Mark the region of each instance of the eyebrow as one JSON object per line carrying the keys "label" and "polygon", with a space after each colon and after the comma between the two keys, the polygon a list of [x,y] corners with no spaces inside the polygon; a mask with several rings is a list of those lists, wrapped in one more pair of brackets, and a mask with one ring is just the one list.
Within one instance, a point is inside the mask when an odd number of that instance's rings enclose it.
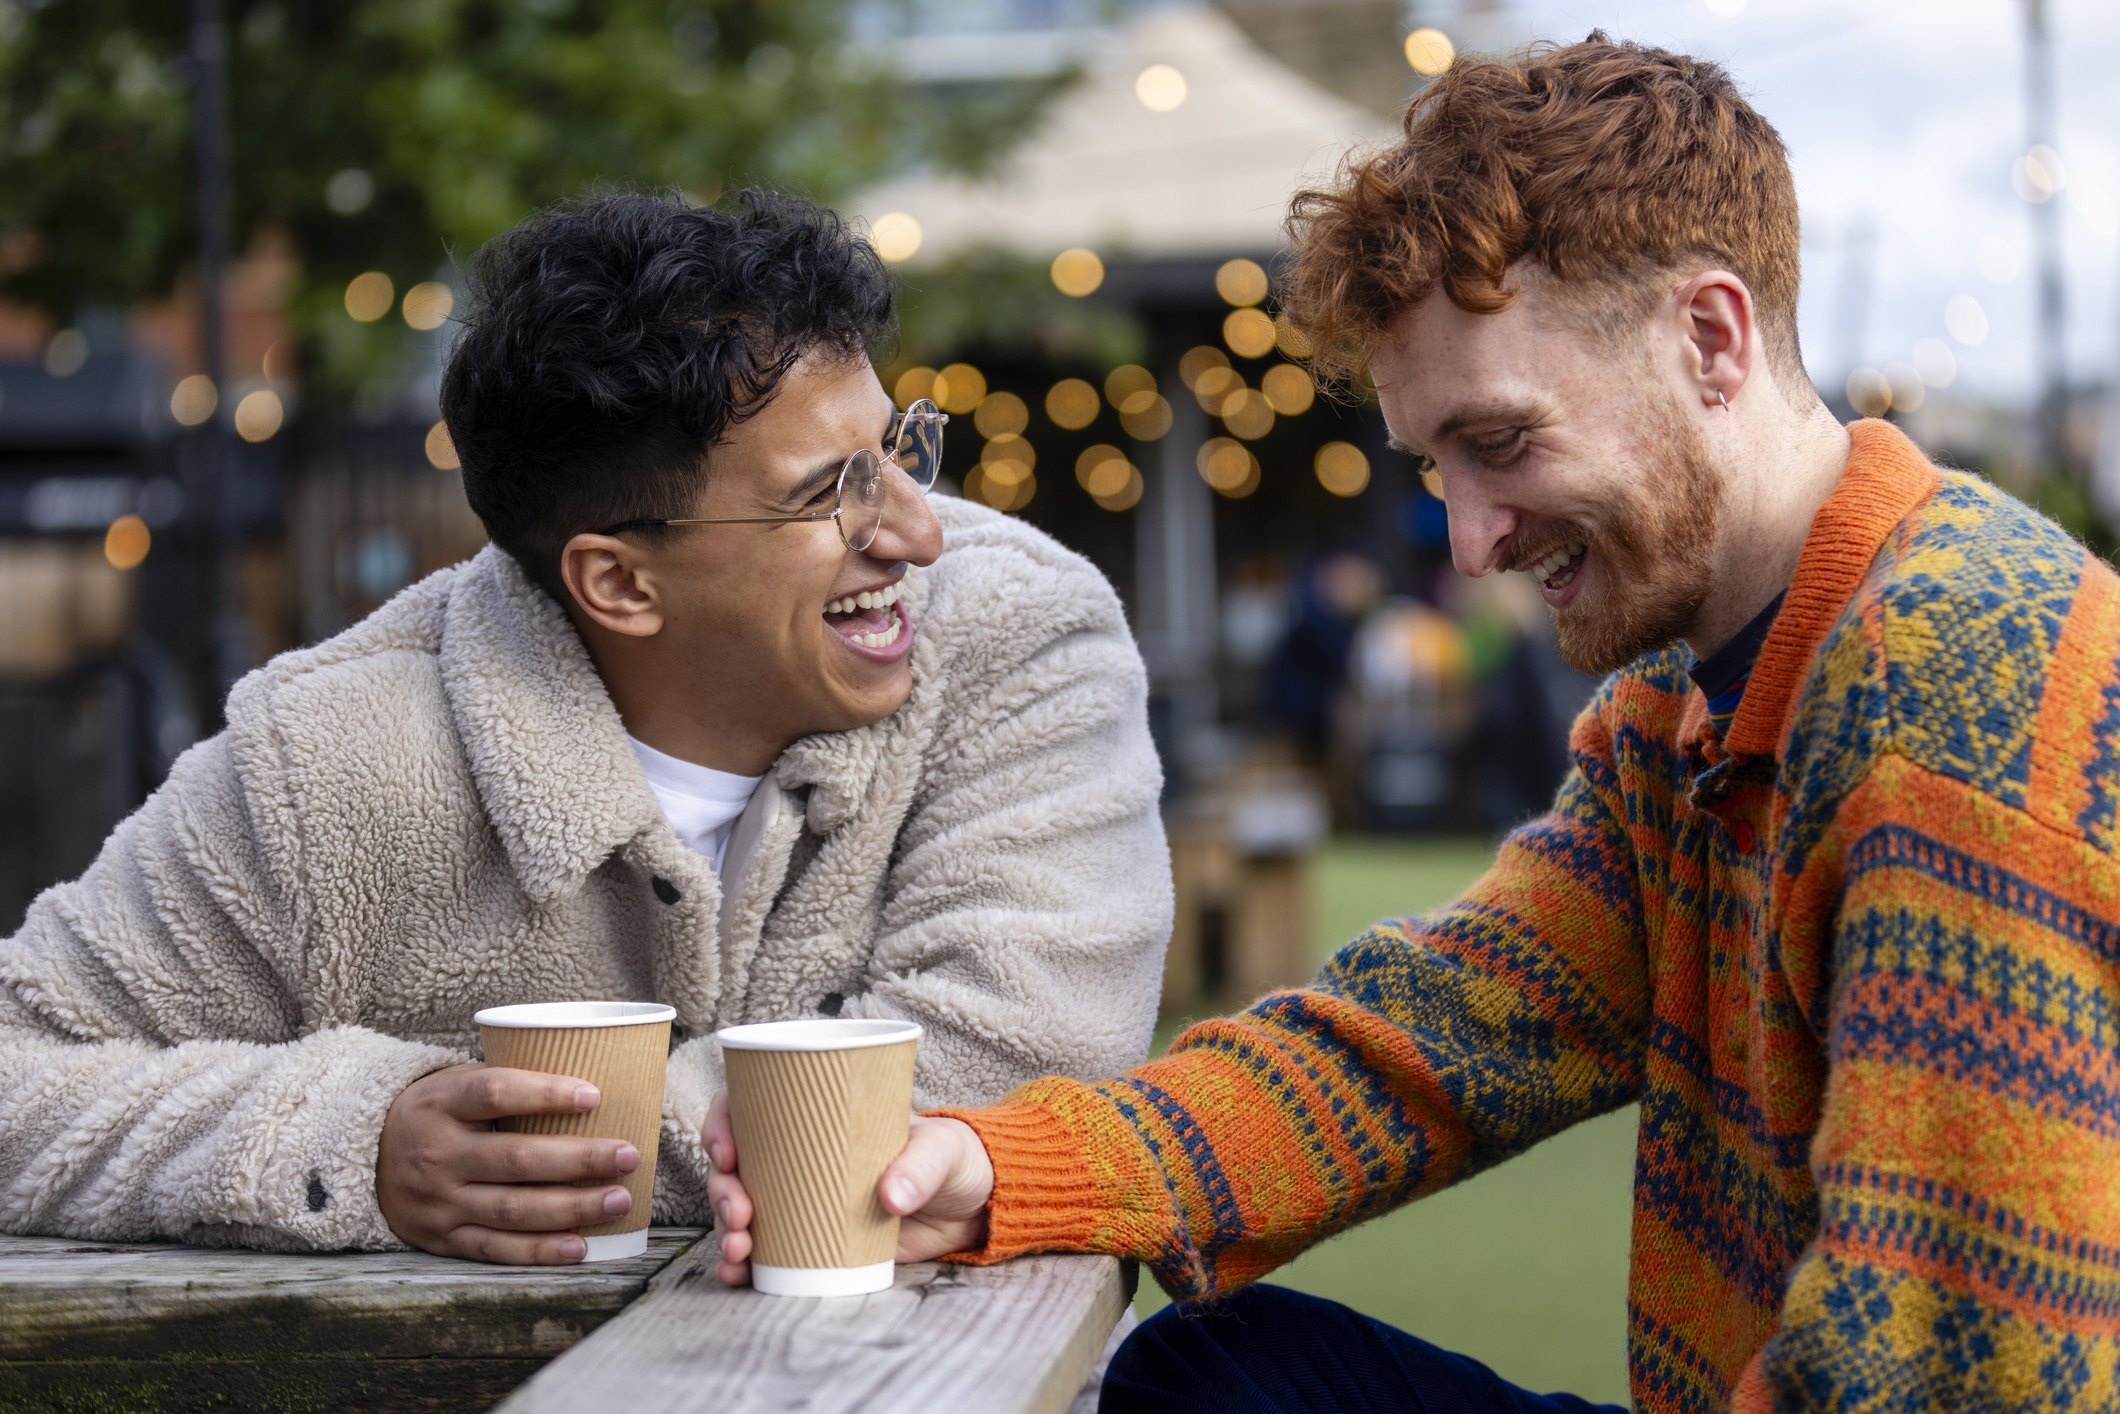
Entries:
{"label": "eyebrow", "polygon": [[[783,496],[781,504],[794,506],[804,504],[836,479],[848,458],[843,457],[836,460],[819,462],[788,492]],[[888,440],[891,429],[898,423],[902,415],[894,408],[885,425],[884,440]]]}

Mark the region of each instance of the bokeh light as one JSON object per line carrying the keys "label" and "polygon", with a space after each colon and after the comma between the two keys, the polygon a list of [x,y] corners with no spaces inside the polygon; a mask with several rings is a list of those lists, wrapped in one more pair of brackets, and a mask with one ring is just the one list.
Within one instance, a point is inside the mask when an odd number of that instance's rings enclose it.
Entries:
{"label": "bokeh light", "polygon": [[1116,367],[1107,374],[1104,384],[1104,393],[1107,401],[1122,414],[1142,412],[1147,409],[1157,394],[1157,383],[1152,374],[1142,366],[1129,364]]}
{"label": "bokeh light", "polygon": [[1096,389],[1086,381],[1078,378],[1068,378],[1056,383],[1047,393],[1044,404],[1048,418],[1058,426],[1070,430],[1078,430],[1087,426],[1096,419],[1101,405]]}
{"label": "bokeh light", "polygon": [[218,405],[218,392],[211,378],[202,373],[190,375],[179,381],[172,393],[170,403],[171,414],[179,424],[189,427],[203,424],[212,416]]}
{"label": "bokeh light", "polygon": [[901,410],[909,408],[914,401],[932,398],[934,385],[937,375],[934,369],[922,365],[911,369],[900,375],[893,388],[893,399]]}
{"label": "bokeh light", "polygon": [[69,328],[56,332],[47,343],[43,361],[45,370],[50,377],[61,379],[71,377],[85,365],[90,351],[87,337],[79,329]]}
{"label": "bokeh light", "polygon": [[349,315],[358,322],[374,322],[386,315],[393,305],[395,296],[394,286],[388,275],[374,270],[357,276],[348,284],[344,297],[344,305]]}
{"label": "bokeh light", "polygon": [[1128,436],[1138,441],[1156,441],[1169,432],[1173,422],[1173,414],[1169,403],[1159,395],[1152,394],[1148,405],[1135,412],[1122,412],[1120,419],[1121,426]]}
{"label": "bokeh light", "polygon": [[1143,105],[1155,112],[1169,112],[1180,106],[1187,96],[1187,86],[1183,75],[1169,64],[1155,64],[1147,67],[1136,77],[1135,88],[1136,96]]}
{"label": "bokeh light", "polygon": [[1034,498],[1037,488],[1037,478],[1026,471],[1019,479],[1009,480],[995,473],[998,467],[982,464],[972,470],[965,483],[964,494],[969,499],[980,501],[999,511],[1010,512],[1022,509]]}
{"label": "bokeh light", "polygon": [[119,571],[129,571],[139,566],[146,558],[151,547],[151,532],[144,520],[137,515],[128,514],[117,517],[107,528],[103,549],[107,562]]}
{"label": "bokeh light", "polygon": [[1221,414],[1224,425],[1234,436],[1248,440],[1257,440],[1271,431],[1275,418],[1274,408],[1261,391],[1247,388],[1233,394],[1224,401]]}
{"label": "bokeh light", "polygon": [[1980,240],[1976,252],[1976,264],[1982,276],[1991,283],[2005,285],[2012,283],[2020,272],[2020,259],[2016,247],[2009,241],[1999,236],[1991,235]]}
{"label": "bokeh light", "polygon": [[429,464],[439,470],[460,470],[460,460],[445,421],[438,420],[429,428],[424,441],[424,451]]}
{"label": "bokeh light", "polygon": [[325,187],[325,200],[328,208],[341,215],[354,215],[366,209],[372,202],[374,194],[374,180],[367,171],[355,167],[339,170],[330,178]]}
{"label": "bokeh light", "polygon": [[1078,484],[1093,497],[1101,501],[1120,495],[1126,488],[1129,479],[1137,477],[1138,473],[1121,450],[1108,444],[1096,444],[1087,449],[1077,458],[1075,472]]}
{"label": "bokeh light", "polygon": [[283,339],[274,342],[267,349],[261,361],[261,372],[268,381],[277,382],[291,381],[295,371],[295,350],[292,341]]}
{"label": "bokeh light", "polygon": [[[1332,441],[1319,448],[1314,459],[1315,474],[1321,486],[1335,496],[1347,498],[1359,495],[1369,484],[1370,470],[1368,459],[1360,449],[1345,441]],[[1436,493],[1437,488],[1431,487],[1431,493]]]}
{"label": "bokeh light", "polygon": [[1223,326],[1224,339],[1229,348],[1239,355],[1252,358],[1263,357],[1274,348],[1276,337],[1273,321],[1257,308],[1242,308],[1233,311],[1226,317]]}
{"label": "bokeh light", "polygon": [[979,370],[967,363],[954,363],[946,366],[934,375],[929,395],[943,411],[961,414],[974,410],[987,394],[986,380]]}
{"label": "bokeh light", "polygon": [[1922,376],[1911,363],[1888,363],[1882,371],[1890,406],[1894,409],[1910,413],[1918,410],[1926,398]]}
{"label": "bokeh light", "polygon": [[1023,438],[1014,434],[1003,434],[988,441],[982,450],[981,466],[989,478],[1011,486],[1027,477],[1035,467],[1035,449]]}
{"label": "bokeh light", "polygon": [[1306,371],[1292,364],[1282,364],[1269,369],[1261,379],[1261,392],[1277,413],[1287,416],[1305,414],[1313,405],[1316,394],[1315,383]]}
{"label": "bokeh light", "polygon": [[904,212],[892,212],[879,217],[871,227],[871,242],[878,254],[887,262],[897,263],[910,259],[918,252],[923,240],[922,228],[914,217]]}
{"label": "bokeh light", "polygon": [[1028,425],[1029,411],[1023,400],[1015,394],[1006,392],[990,393],[979,405],[974,415],[974,425],[981,435],[991,438],[1022,433]]}
{"label": "bokeh light", "polygon": [[1941,340],[1932,337],[1921,339],[1913,348],[1911,362],[1927,386],[1941,389],[1949,386],[1956,378],[1956,361],[1948,345]]}
{"label": "bokeh light", "polygon": [[1211,415],[1221,416],[1225,402],[1233,395],[1244,389],[1245,385],[1241,376],[1226,363],[1206,369],[1194,383],[1195,396],[1201,407]]}
{"label": "bokeh light", "polygon": [[409,327],[420,331],[432,331],[446,322],[453,310],[453,291],[447,284],[436,281],[418,283],[406,292],[402,307],[402,316]]}
{"label": "bokeh light", "polygon": [[2035,204],[2044,204],[2068,185],[2066,168],[2058,153],[2047,144],[2037,144],[2013,163],[2011,173],[2012,185],[2021,198]]}
{"label": "bokeh light", "polygon": [[271,389],[258,389],[244,396],[237,405],[233,419],[235,430],[246,442],[259,443],[269,439],[279,431],[284,420],[285,410],[279,395]]}
{"label": "bokeh light", "polygon": [[1092,250],[1077,247],[1062,251],[1052,262],[1050,273],[1053,284],[1061,293],[1074,297],[1083,297],[1092,293],[1101,286],[1105,273],[1102,261]]}
{"label": "bokeh light", "polygon": [[1310,342],[1284,314],[1275,316],[1274,323],[1276,343],[1283,353],[1293,359],[1306,359],[1314,352]]}
{"label": "bokeh light", "polygon": [[1425,27],[1414,30],[1404,41],[1404,51],[1407,62],[1415,71],[1425,76],[1440,74],[1450,66],[1455,56],[1454,44],[1440,30]]}
{"label": "bokeh light", "polygon": [[1213,369],[1229,369],[1229,358],[1218,348],[1202,344],[1189,350],[1179,360],[1179,371],[1180,379],[1188,389],[1197,391],[1202,375]]}
{"label": "bokeh light", "polygon": [[1961,294],[1948,301],[1944,316],[1946,329],[1959,343],[1969,346],[1976,346],[1985,340],[1989,331],[1988,317],[1979,302],[1971,296]]}
{"label": "bokeh light", "polygon": [[1251,475],[1255,460],[1250,452],[1241,443],[1226,437],[1215,437],[1202,444],[1196,454],[1196,466],[1203,480],[1218,491],[1229,492],[1238,487]]}
{"label": "bokeh light", "polygon": [[1268,278],[1263,268],[1251,259],[1237,258],[1223,263],[1217,270],[1214,281],[1218,295],[1229,304],[1241,307],[1254,306],[1264,300],[1268,292]]}
{"label": "bokeh light", "polygon": [[1848,375],[1844,389],[1846,399],[1852,410],[1862,417],[1880,417],[1890,409],[1892,403],[1890,386],[1880,370],[1865,366],[1853,369]]}

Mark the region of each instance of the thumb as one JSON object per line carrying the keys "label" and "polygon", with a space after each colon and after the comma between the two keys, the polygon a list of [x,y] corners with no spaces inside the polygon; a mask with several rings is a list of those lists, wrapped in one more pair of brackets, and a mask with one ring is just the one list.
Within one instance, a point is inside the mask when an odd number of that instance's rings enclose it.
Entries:
{"label": "thumb", "polygon": [[[984,1206],[987,1192],[958,1194],[955,1190],[991,1187],[991,1180],[982,1185],[971,1170],[975,1167],[966,1151],[967,1138],[983,1160],[984,1153],[972,1131],[958,1120],[914,1117],[907,1146],[885,1171],[878,1192],[886,1210],[903,1217],[928,1209],[942,1193],[946,1199],[968,1198],[972,1211]],[[960,1204],[947,1201],[940,1206],[953,1207]],[[953,1212],[941,1216],[963,1216]]]}

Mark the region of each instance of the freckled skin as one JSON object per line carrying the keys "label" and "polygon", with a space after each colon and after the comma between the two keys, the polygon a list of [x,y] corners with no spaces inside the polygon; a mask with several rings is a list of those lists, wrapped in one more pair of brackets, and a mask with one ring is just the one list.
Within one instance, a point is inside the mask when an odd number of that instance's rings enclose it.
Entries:
{"label": "freckled skin", "polygon": [[[889,716],[909,695],[911,632],[879,651],[855,646],[823,616],[827,603],[897,583],[909,567],[931,564],[942,550],[942,532],[924,498],[907,478],[893,469],[883,531],[865,553],[849,550],[831,521],[673,527],[656,536],[576,536],[561,563],[576,602],[569,606],[629,732],[660,751],[734,774],[759,775],[794,740],[812,733],[856,728]],[[831,512],[830,485],[806,505],[790,504],[786,496],[821,466],[835,467],[862,447],[880,453],[896,412],[866,360],[809,360],[796,365],[761,413],[732,427],[709,457],[707,476],[695,505],[671,509],[672,516],[751,516]],[[887,630],[890,610],[874,609],[856,631]]]}

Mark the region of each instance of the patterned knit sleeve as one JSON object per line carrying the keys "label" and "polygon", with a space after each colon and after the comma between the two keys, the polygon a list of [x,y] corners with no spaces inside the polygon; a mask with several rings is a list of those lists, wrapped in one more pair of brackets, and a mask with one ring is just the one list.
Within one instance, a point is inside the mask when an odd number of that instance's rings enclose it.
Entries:
{"label": "patterned knit sleeve", "polygon": [[[1793,978],[1826,1045],[1829,1072],[1809,1169],[1816,1189],[1817,1235],[1790,1275],[1777,1331],[1748,1369],[1733,1401],[1738,1409],[1870,1411],[1946,1408],[2054,1411],[2114,1408],[2120,1401],[2120,1105],[2120,986],[2120,873],[2081,800],[2045,800],[2110,771],[2056,731],[2035,746],[2022,805],[1889,754],[1841,807],[1797,887],[1841,894],[1816,943],[1794,928],[1783,936],[1785,956],[1831,958],[1828,974]],[[2088,673],[2056,690],[2092,693],[2099,683]]]}
{"label": "patterned knit sleeve", "polygon": [[1491,870],[1464,898],[1430,917],[1383,922],[1341,949],[1308,989],[1271,995],[1239,1015],[1190,1027],[1165,1057],[1101,1085],[1041,1079],[991,1109],[949,1111],[981,1132],[997,1171],[987,1247],[960,1260],[993,1261],[1035,1250],[1096,1250],[1143,1259],[1172,1294],[1186,1299],[1242,1286],[1338,1230],[1460,1180],[1575,1122],[1627,1103],[1639,1093],[1649,1000],[1637,875],[1602,735],[1588,713],[1576,733],[1577,765],[1551,813],[1510,835]]}

